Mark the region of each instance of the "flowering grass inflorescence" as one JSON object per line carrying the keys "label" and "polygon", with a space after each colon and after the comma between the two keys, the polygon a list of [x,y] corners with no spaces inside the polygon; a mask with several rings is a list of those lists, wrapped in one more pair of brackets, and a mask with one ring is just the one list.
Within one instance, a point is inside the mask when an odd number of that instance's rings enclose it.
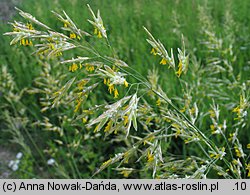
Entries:
{"label": "flowering grass inflorescence", "polygon": [[[92,16],[92,20],[88,20],[94,29],[94,33],[89,33],[80,29],[63,10],[63,15],[53,12],[59,21],[63,23],[61,32],[57,32],[41,22],[31,15],[18,9],[21,16],[29,22],[25,23],[17,22],[12,23],[13,32],[5,33],[14,37],[10,43],[36,47],[34,53],[45,59],[54,58],[58,59],[61,65],[66,65],[71,78],[62,86],[54,91],[53,87],[45,92],[46,96],[45,102],[52,98],[53,102],[44,105],[43,111],[62,105],[67,101],[74,104],[74,113],[87,129],[93,129],[94,134],[102,133],[105,139],[113,136],[128,143],[127,148],[102,164],[95,174],[118,162],[116,169],[126,178],[132,173],[138,171],[152,170],[152,177],[163,178],[205,178],[215,171],[223,178],[244,178],[250,175],[249,164],[249,146],[243,146],[238,138],[238,131],[246,126],[249,103],[248,85],[236,80],[231,66],[234,61],[232,51],[228,53],[228,48],[224,49],[222,40],[218,39],[212,31],[209,19],[202,16],[208,28],[201,29],[208,41],[201,42],[211,51],[218,52],[221,58],[211,56],[207,57],[208,67],[204,68],[200,67],[195,60],[191,60],[193,67],[190,71],[194,78],[192,83],[185,82],[185,77],[188,73],[191,54],[187,54],[184,42],[184,38],[182,35],[182,49],[177,48],[176,59],[174,49],[167,50],[161,41],[155,39],[148,29],[144,27],[148,36],[147,41],[150,45],[152,54],[160,57],[159,64],[166,65],[172,69],[183,90],[183,94],[178,97],[169,97],[160,86],[157,70],[149,71],[148,77],[144,77],[133,68],[118,58],[110,44],[107,32],[99,11],[95,14],[89,5],[87,6]],[[230,78],[222,80],[221,85],[229,86],[233,81],[235,85],[241,89],[240,101],[231,101],[234,103],[221,106],[214,102],[221,89],[214,88],[208,96],[212,102],[206,112],[201,108],[203,99],[195,98],[200,93],[199,89],[211,89],[219,81],[213,76],[218,73],[225,73]],[[176,141],[181,143],[188,148],[192,143],[201,150],[199,154],[192,154],[187,158],[181,159],[174,155],[169,156],[167,152],[169,148]],[[84,103],[91,98],[91,94],[96,92],[98,88],[104,88],[110,102],[105,102],[101,105],[91,105],[88,109]],[[110,51],[110,56],[104,55],[88,42],[86,37],[93,38],[97,37],[99,41],[104,41]],[[53,127],[48,118],[44,118],[44,122],[39,122],[49,131],[57,131],[63,138],[65,131],[60,127]],[[220,107],[230,110],[235,117],[232,122],[220,115]],[[64,53],[68,50],[81,50],[84,56],[73,56],[69,59],[64,59]],[[142,170],[126,167],[130,161],[135,161],[144,165]],[[210,121],[208,132],[202,125],[203,120],[206,116]],[[79,140],[74,140],[70,146],[77,149],[80,144]],[[205,81],[199,80],[199,75],[211,81],[208,86]],[[54,81],[48,85],[55,85],[58,83]],[[210,66],[216,71],[211,73]],[[59,140],[55,140],[59,144],[64,144]],[[57,167],[59,162],[55,158]],[[212,136],[218,136],[215,140]],[[49,64],[44,68],[49,68]],[[200,97],[204,98],[204,94]],[[65,95],[68,99],[64,99]],[[219,144],[216,140],[220,140]]]}

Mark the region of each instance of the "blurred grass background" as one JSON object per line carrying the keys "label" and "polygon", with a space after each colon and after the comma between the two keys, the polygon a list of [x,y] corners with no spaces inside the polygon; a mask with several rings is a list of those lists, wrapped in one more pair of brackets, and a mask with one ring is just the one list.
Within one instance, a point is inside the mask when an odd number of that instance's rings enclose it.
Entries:
{"label": "blurred grass background", "polygon": [[[52,10],[59,12],[63,10],[69,15],[80,28],[88,32],[92,32],[93,28],[86,20],[91,17],[85,4],[90,4],[93,10],[100,9],[103,20],[109,36],[111,44],[117,52],[120,58],[139,71],[142,75],[146,75],[148,71],[159,64],[159,58],[150,55],[150,47],[145,40],[147,36],[143,28],[144,25],[153,33],[155,37],[160,39],[167,49],[181,47],[181,39],[180,35],[176,30],[180,31],[188,41],[187,50],[195,54],[201,61],[204,56],[203,49],[200,43],[200,36],[199,32],[201,28],[197,12],[200,5],[210,8],[215,30],[218,36],[222,36],[224,15],[229,4],[231,5],[231,13],[235,21],[239,26],[235,47],[239,50],[238,58],[234,68],[236,73],[242,73],[243,78],[249,78],[250,54],[250,44],[249,40],[250,32],[250,1],[248,0],[175,0],[121,0],[117,1],[109,0],[97,0],[93,1],[89,0],[56,0],[52,1],[44,0],[29,0],[13,1],[1,0],[0,7],[1,12],[0,31],[0,66],[7,65],[9,71],[14,75],[14,79],[19,90],[31,87],[34,79],[39,75],[41,68],[38,64],[36,58],[30,54],[33,48],[24,48],[20,49],[19,45],[13,47],[9,47],[10,37],[2,36],[3,33],[12,30],[10,25],[7,24],[8,21],[21,20],[15,11],[14,6],[30,13],[43,22],[54,29],[59,30],[61,25],[50,12]],[[165,67],[159,65],[159,70],[162,84],[170,96],[180,93],[180,88],[175,85],[175,75],[169,74]],[[23,101],[30,111],[29,116],[33,118],[41,119],[42,116],[38,105],[36,97],[27,96]],[[0,145],[10,147],[8,140],[8,134],[0,132]],[[104,143],[96,146],[97,155],[104,152],[100,149],[108,146]],[[179,24],[174,20],[175,13]],[[4,128],[4,124],[0,124],[0,129]],[[91,152],[90,156],[96,154]],[[65,67],[65,72],[67,71],[67,67]],[[95,163],[99,162],[97,158]],[[95,164],[91,169],[94,169]]]}

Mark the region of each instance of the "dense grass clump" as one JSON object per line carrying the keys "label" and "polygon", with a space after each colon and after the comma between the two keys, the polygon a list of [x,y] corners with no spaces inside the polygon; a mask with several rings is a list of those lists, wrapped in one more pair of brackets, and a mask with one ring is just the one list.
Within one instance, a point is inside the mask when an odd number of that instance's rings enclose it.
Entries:
{"label": "dense grass clump", "polygon": [[224,0],[220,1],[193,0],[187,1],[162,0],[154,1],[145,0],[133,1],[86,1],[74,0],[70,1],[60,0],[48,3],[46,0],[34,1],[23,0],[16,9],[10,9],[12,13],[10,25],[6,25],[6,18],[1,22],[1,33],[9,36],[1,36],[0,105],[2,111],[0,115],[1,124],[0,145],[15,148],[13,152],[22,151],[17,156],[18,161],[13,159],[8,166],[13,172],[12,176],[20,178],[90,178],[124,178],[246,178],[250,176],[249,152],[250,148],[249,95],[250,82],[249,37],[249,1]]}

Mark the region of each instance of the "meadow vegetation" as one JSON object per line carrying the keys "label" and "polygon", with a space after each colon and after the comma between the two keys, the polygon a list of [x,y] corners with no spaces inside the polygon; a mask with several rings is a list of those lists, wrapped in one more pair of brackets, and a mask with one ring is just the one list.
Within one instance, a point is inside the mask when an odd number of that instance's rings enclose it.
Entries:
{"label": "meadow vegetation", "polygon": [[250,2],[246,0],[189,0],[185,1],[165,0],[129,0],[111,1],[64,0],[50,1],[22,0],[21,3],[13,1],[17,8],[11,10],[15,13],[7,24],[6,20],[1,20],[0,39],[1,44],[0,95],[0,144],[2,148],[10,149],[18,155],[9,162],[8,168],[13,178],[191,178],[250,178],[250,119],[249,115],[250,101],[250,36],[249,14]]}

